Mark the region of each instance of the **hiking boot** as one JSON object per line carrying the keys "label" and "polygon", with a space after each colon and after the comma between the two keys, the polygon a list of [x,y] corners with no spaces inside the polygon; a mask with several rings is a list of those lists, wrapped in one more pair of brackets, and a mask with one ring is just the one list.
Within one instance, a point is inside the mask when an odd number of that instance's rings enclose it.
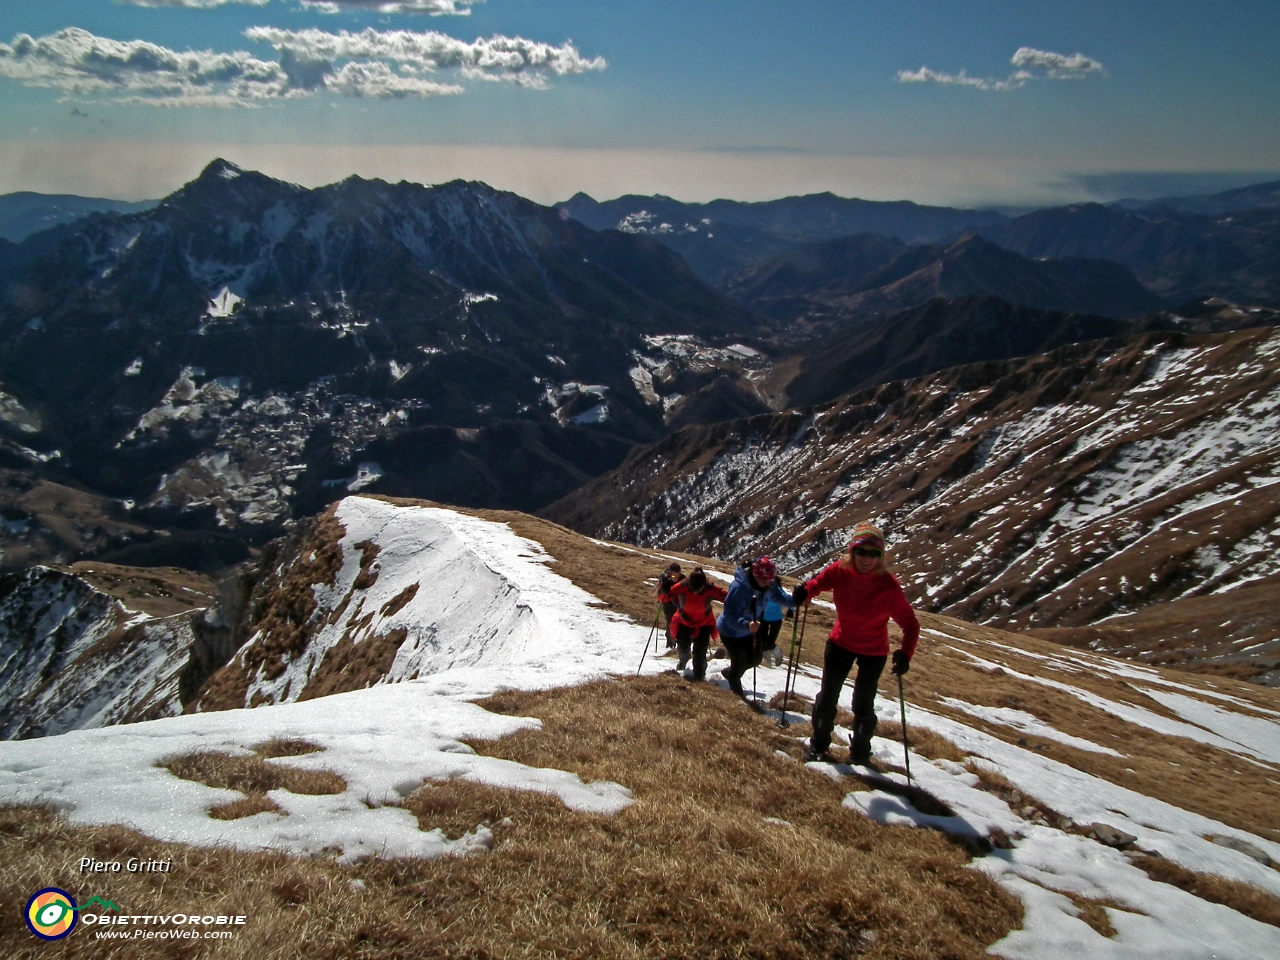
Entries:
{"label": "hiking boot", "polygon": [[744,690],[740,678],[731,677],[731,672],[732,668],[727,667],[721,670],[721,676],[727,680],[730,690],[740,697],[745,697]]}
{"label": "hiking boot", "polygon": [[814,762],[827,763],[836,763],[835,759],[827,750],[815,750],[812,746],[806,750],[803,758],[803,762],[808,763]]}
{"label": "hiking boot", "polygon": [[853,728],[854,735],[850,745],[850,762],[857,765],[867,765],[870,761],[872,753],[871,744],[872,737],[877,723],[877,719],[873,714],[869,718],[856,716]]}
{"label": "hiking boot", "polygon": [[688,664],[688,657],[681,657],[678,662],[676,669],[677,672],[683,672]]}

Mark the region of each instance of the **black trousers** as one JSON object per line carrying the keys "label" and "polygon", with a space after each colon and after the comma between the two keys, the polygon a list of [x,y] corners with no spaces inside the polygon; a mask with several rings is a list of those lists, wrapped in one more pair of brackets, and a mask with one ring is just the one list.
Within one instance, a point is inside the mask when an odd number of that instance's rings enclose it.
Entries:
{"label": "black trousers", "polygon": [[711,625],[695,628],[680,623],[677,628],[677,636],[678,654],[681,661],[687,661],[692,653],[694,680],[701,681],[705,679],[707,663],[707,656],[712,629]]}
{"label": "black trousers", "polygon": [[762,659],[763,649],[760,644],[760,632],[756,634],[735,638],[722,635],[722,640],[730,659],[730,666],[723,672],[732,691],[741,696],[743,692],[741,678],[748,670],[759,665]]}
{"label": "black trousers", "polygon": [[841,689],[855,663],[858,668],[854,683],[853,710],[856,725],[858,721],[869,722],[874,718],[874,702],[878,681],[888,658],[884,656],[872,656],[855,654],[827,640],[824,655],[824,667],[820,692],[813,704],[811,748],[819,752],[827,750],[830,745]]}
{"label": "black trousers", "polygon": [[765,621],[761,623],[758,633],[756,635],[759,641],[759,645],[762,652],[771,649],[777,645],[777,640],[781,630],[782,624],[782,620],[776,621]]}

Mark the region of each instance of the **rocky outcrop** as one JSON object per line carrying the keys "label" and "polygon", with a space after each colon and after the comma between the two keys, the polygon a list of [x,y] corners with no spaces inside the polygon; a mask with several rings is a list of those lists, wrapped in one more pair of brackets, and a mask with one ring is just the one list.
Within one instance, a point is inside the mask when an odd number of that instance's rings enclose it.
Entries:
{"label": "rocky outcrop", "polygon": [[91,582],[95,575],[41,566],[0,577],[0,736],[11,739],[58,734],[69,730],[171,716],[181,711],[179,684],[206,608],[179,601],[168,604],[179,610],[146,612],[147,599],[174,599],[173,591],[162,598],[144,593],[148,570],[133,585],[128,576],[121,576],[114,585],[127,595],[132,585],[137,596],[124,599]]}

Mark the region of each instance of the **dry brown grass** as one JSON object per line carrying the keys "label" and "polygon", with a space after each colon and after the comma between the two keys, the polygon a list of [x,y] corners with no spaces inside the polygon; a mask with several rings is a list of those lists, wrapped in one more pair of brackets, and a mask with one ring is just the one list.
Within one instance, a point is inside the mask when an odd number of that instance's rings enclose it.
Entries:
{"label": "dry brown grass", "polygon": [[276,737],[254,747],[254,752],[260,757],[264,759],[305,755],[323,751],[322,747],[300,738],[286,738]]}
{"label": "dry brown grass", "polygon": [[[210,910],[245,913],[251,920],[233,942],[132,942],[114,954],[81,928],[59,948],[68,957],[349,958],[665,958],[976,958],[1020,921],[1020,903],[967,864],[965,852],[933,831],[881,827],[840,805],[847,788],[772,752],[791,738],[717,688],[666,676],[601,682],[563,691],[500,694],[485,705],[497,711],[538,716],[544,728],[474,745],[483,753],[576,772],[586,780],[620,781],[633,790],[635,803],[615,817],[569,812],[555,797],[506,792],[459,781],[427,784],[404,803],[423,825],[457,836],[487,820],[497,834],[493,851],[485,855],[433,860],[371,860],[346,870],[330,860],[165,845],[119,828],[75,828],[47,810],[0,810],[0,909],[15,915],[36,888],[58,884],[74,895],[107,895],[129,913]],[[83,856],[176,858],[170,874],[112,875],[107,883],[78,877],[76,863]],[[23,959],[47,956],[49,948],[10,923],[0,930],[0,955]]]}
{"label": "dry brown grass", "polygon": [[313,587],[317,584],[332,584],[342,564],[341,538],[345,532],[331,507],[314,518],[305,534],[284,541],[279,555],[272,556],[271,572],[256,589],[253,607],[263,615],[249,625],[251,633],[258,633],[258,639],[207,680],[197,699],[186,705],[186,711],[236,709],[245,707],[251,678],[260,670],[270,680],[284,672],[286,662],[299,654],[310,640],[314,624],[310,621],[317,606]]}
{"label": "dry brown grass", "polygon": [[235,790],[245,794],[243,798],[210,808],[209,817],[221,820],[234,820],[265,812],[280,812],[280,807],[266,795],[268,791],[280,789],[303,795],[329,795],[343,792],[347,785],[342,777],[329,771],[300,769],[282,765],[265,763],[263,758],[297,756],[320,751],[319,747],[304,740],[276,738],[256,747],[256,755],[238,756],[215,751],[205,751],[164,759],[158,764],[180,778],[197,782],[211,787]]}
{"label": "dry brown grass", "polygon": [[127,608],[144,612],[157,617],[168,616],[211,605],[216,597],[217,588],[213,579],[202,574],[174,567],[139,568],[93,561],[80,561],[66,568],[96,588],[120,599]]}
{"label": "dry brown grass", "polygon": [[450,839],[457,839],[482,824],[501,831],[506,826],[505,821],[528,817],[531,811],[538,811],[539,816],[554,819],[563,813],[563,806],[557,797],[527,791],[509,790],[457,780],[440,782],[429,781],[405,800],[403,806],[417,817],[420,828],[424,830],[441,829]]}
{"label": "dry brown grass", "polygon": [[1109,938],[1114,938],[1117,932],[1112,925],[1104,907],[1116,907],[1115,901],[1101,901],[1079,894],[1069,892],[1065,894],[1077,908],[1079,918],[1100,935]]}
{"label": "dry brown grass", "polygon": [[1204,900],[1221,904],[1261,922],[1280,927],[1280,898],[1249,884],[1232,880],[1213,874],[1195,872],[1160,856],[1132,858],[1132,862],[1154,880],[1173,885]]}
{"label": "dry brown grass", "polygon": [[[13,960],[39,960],[51,956],[116,960],[219,957],[228,960],[253,960],[264,957],[303,957],[316,945],[333,942],[331,916],[355,911],[363,898],[348,889],[346,871],[331,860],[297,860],[280,853],[245,853],[222,848],[201,848],[163,843],[120,827],[75,827],[49,809],[25,807],[0,809],[0,911],[11,920],[0,925],[0,955]],[[204,913],[247,915],[247,923],[231,941],[99,941],[89,926],[82,924],[65,940],[50,945],[31,936],[19,918],[29,895],[46,886],[60,887],[82,901],[95,894],[117,903],[125,914]],[[110,861],[130,858],[174,860],[168,873],[79,874],[80,857]],[[306,902],[289,902],[288,892],[305,889]]]}
{"label": "dry brown grass", "polygon": [[[931,760],[944,759],[960,763],[968,759],[968,755],[952,742],[943,736],[927,728],[908,726],[907,737],[911,750]],[[882,721],[877,724],[875,735],[899,742],[903,740],[901,723],[892,721]]]}
{"label": "dry brown grass", "polygon": [[208,814],[211,818],[219,820],[232,820],[246,818],[264,812],[280,812],[281,808],[272,800],[263,793],[252,793],[238,800],[212,807],[208,810]]}
{"label": "dry brown grass", "polygon": [[329,771],[303,769],[267,763],[257,756],[238,756],[216,751],[203,751],[162,760],[158,765],[168,770],[176,776],[212,787],[235,790],[248,794],[263,793],[277,788],[304,795],[326,795],[340,793],[346,789],[346,782],[338,775]]}
{"label": "dry brown grass", "polygon": [[[868,956],[966,956],[989,931],[1016,923],[1020,907],[994,887],[975,885],[964,854],[941,835],[878,827],[839,804],[848,789],[773,753],[787,740],[770,721],[742,709],[724,691],[667,676],[593,684],[552,694],[506,692],[484,704],[492,710],[540,717],[544,730],[522,732],[494,743],[472,744],[481,752],[535,765],[565,768],[585,778],[621,781],[634,790],[637,803],[616,818],[582,818],[579,829],[563,839],[544,832],[543,837],[561,849],[533,879],[543,889],[560,889],[567,879],[562,861],[577,861],[579,871],[602,886],[588,915],[605,930],[627,928],[667,956],[838,956],[865,951]],[[497,851],[510,850],[521,826],[518,822]],[[620,944],[597,955],[627,956]],[[875,930],[874,944],[859,935]],[[502,811],[487,810],[491,822]]]}

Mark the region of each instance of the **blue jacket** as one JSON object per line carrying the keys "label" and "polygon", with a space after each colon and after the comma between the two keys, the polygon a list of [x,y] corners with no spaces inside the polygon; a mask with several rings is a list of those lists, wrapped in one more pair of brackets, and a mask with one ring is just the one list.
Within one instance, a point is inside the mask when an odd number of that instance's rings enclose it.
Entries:
{"label": "blue jacket", "polygon": [[716,624],[722,636],[737,639],[750,636],[749,622],[766,620],[766,608],[774,603],[792,610],[794,606],[790,597],[780,586],[776,578],[765,591],[758,590],[750,578],[748,568],[740,567],[735,571],[734,579],[723,602],[723,610]]}

